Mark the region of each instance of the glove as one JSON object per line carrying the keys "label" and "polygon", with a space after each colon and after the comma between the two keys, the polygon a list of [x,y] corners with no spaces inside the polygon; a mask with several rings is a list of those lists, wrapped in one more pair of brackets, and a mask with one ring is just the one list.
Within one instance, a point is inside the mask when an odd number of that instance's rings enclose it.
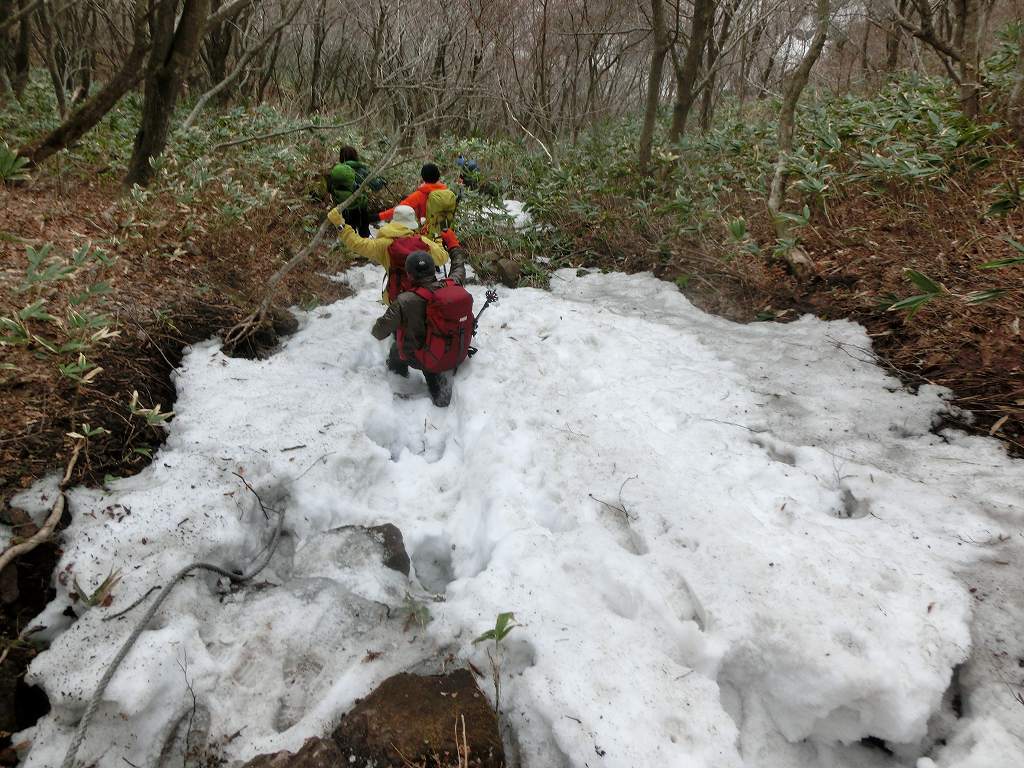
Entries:
{"label": "glove", "polygon": [[329,211],[327,216],[328,220],[335,226],[339,228],[343,227],[345,223],[342,213],[336,206]]}
{"label": "glove", "polygon": [[440,237],[446,249],[450,251],[461,246],[459,241],[453,230],[449,229],[445,229],[440,233]]}

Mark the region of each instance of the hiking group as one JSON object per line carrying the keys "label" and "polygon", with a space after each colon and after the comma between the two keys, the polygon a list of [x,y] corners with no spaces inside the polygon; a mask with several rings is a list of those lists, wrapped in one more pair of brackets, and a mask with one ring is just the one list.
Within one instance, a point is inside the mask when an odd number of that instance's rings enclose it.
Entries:
{"label": "hiking group", "polygon": [[[367,179],[369,170],[353,147],[342,147],[338,162],[327,177],[328,192],[335,204],[327,217],[338,229],[339,240],[350,250],[385,268],[381,301],[388,307],[370,331],[379,340],[392,339],[387,359],[388,370],[407,378],[410,367],[423,373],[433,404],[444,408],[450,404],[455,370],[475,349],[471,346],[475,329],[472,295],[462,286],[465,279],[465,254],[452,226],[459,197],[440,180],[440,170],[431,162],[421,168],[422,183],[394,207],[373,214],[365,188],[377,191],[385,185],[382,179]],[[370,233],[370,225],[381,223],[374,237]],[[343,210],[339,205],[357,194]]]}

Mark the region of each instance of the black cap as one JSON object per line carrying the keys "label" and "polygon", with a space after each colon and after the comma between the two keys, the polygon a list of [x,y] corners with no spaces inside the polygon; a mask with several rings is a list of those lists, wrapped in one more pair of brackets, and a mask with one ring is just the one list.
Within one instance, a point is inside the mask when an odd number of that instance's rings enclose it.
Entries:
{"label": "black cap", "polygon": [[405,269],[407,273],[414,282],[428,282],[434,279],[436,272],[435,264],[429,253],[421,250],[410,253],[407,258],[405,265]]}

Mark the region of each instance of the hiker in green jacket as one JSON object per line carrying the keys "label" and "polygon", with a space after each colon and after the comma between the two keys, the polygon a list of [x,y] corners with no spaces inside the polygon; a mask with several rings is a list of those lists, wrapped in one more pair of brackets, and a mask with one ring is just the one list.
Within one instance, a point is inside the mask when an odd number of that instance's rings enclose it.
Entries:
{"label": "hiker in green jacket", "polygon": [[[366,178],[371,169],[359,160],[357,150],[350,146],[342,146],[339,152],[339,161],[332,169],[327,178],[327,190],[335,204],[339,204],[349,197]],[[368,197],[365,186],[357,198],[343,211],[344,220],[364,238],[370,236],[369,226],[371,222],[376,220],[376,215],[370,213]],[[373,190],[379,190],[383,185],[383,180],[377,178],[370,181],[366,186]]]}

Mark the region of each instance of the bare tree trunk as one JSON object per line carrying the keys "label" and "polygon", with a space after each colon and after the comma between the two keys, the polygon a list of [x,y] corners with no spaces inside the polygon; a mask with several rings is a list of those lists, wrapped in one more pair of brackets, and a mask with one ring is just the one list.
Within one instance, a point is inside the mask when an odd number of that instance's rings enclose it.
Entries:
{"label": "bare tree trunk", "polygon": [[211,0],[185,0],[176,26],[178,0],[158,0],[152,46],[146,71],[145,94],[140,127],[135,138],[133,153],[125,180],[125,186],[146,186],[154,175],[150,160],[160,155],[166,145],[170,124],[183,80],[198,50],[209,15]]}
{"label": "bare tree trunk", "polygon": [[[899,60],[899,52],[901,43],[902,29],[895,17],[888,24],[886,31],[886,58],[885,71],[891,75],[897,71]],[[899,15],[905,15],[907,6],[908,0],[898,0],[897,11]]]}
{"label": "bare tree trunk", "polygon": [[[31,15],[25,15],[21,20],[18,27],[18,36],[13,58],[13,66],[12,85],[15,96],[20,99],[23,94],[28,83],[30,71],[30,50],[32,33],[31,24]],[[21,0],[19,7],[23,8],[27,6],[27,0]]]}
{"label": "bare tree trunk", "polygon": [[147,0],[135,0],[133,22],[133,44],[120,69],[113,74],[104,86],[78,108],[59,126],[48,134],[19,149],[19,154],[29,158],[33,164],[38,165],[57,152],[77,141],[106,115],[127,91],[134,87],[142,77],[145,59],[149,44],[147,32]]}
{"label": "bare tree trunk", "polygon": [[960,63],[960,99],[964,115],[975,119],[980,113],[980,80],[979,73],[980,65],[978,45],[979,0],[956,0],[960,17],[961,56]]}
{"label": "bare tree trunk", "polygon": [[270,81],[274,73],[280,49],[283,32],[279,31],[275,37],[274,42],[269,61],[263,73],[256,90],[256,103],[261,105],[264,101],[266,88]]}
{"label": "bare tree trunk", "polygon": [[[13,91],[13,86],[10,79],[13,68],[13,48],[8,29],[4,28],[0,33],[0,96],[5,101]],[[14,7],[14,0],[0,0],[0,18],[8,18],[11,14]]]}
{"label": "bare tree trunk", "polygon": [[920,26],[916,26],[900,13],[898,6],[892,5],[894,15],[900,25],[913,36],[926,43],[934,49],[943,61],[951,60],[960,61],[961,53],[957,45],[949,41],[948,37],[940,38],[934,27],[934,18],[929,0],[912,0],[920,18]]}
{"label": "bare tree trunk", "polygon": [[82,21],[83,31],[79,54],[79,83],[75,89],[72,101],[74,107],[78,106],[87,99],[91,90],[94,70],[96,65],[96,47],[98,19],[96,8],[90,5],[84,11]]}
{"label": "bare tree trunk", "polygon": [[1018,147],[1024,150],[1024,31],[1021,32],[1018,44],[1018,58],[1015,72],[1016,80],[1012,90],[1009,102],[1009,108],[1010,120]]}
{"label": "bare tree trunk", "polygon": [[696,96],[695,87],[705,46],[714,17],[715,0],[694,0],[694,12],[689,43],[682,63],[674,53],[673,57],[676,79],[676,97],[668,137],[669,143],[675,143],[683,135],[689,113]]}
{"label": "bare tree trunk", "polygon": [[767,23],[765,20],[761,20],[755,27],[749,39],[745,36],[742,41],[741,58],[739,94],[740,107],[746,102],[748,82],[753,64],[758,52],[758,47]]}
{"label": "bare tree trunk", "polygon": [[869,73],[869,68],[868,45],[872,28],[872,24],[866,23],[864,26],[864,31],[861,43],[861,48],[860,53],[861,61],[860,68],[865,81],[867,81],[867,77]]}
{"label": "bare tree trunk", "polygon": [[775,65],[778,49],[774,47],[770,53],[765,69],[763,71],[761,78],[760,90],[758,94],[758,100],[763,100],[769,95],[768,85]]}
{"label": "bare tree trunk", "polygon": [[[767,205],[775,224],[777,236],[781,239],[789,237],[789,229],[785,220],[780,215],[785,196],[787,179],[786,168],[793,144],[795,125],[795,111],[802,92],[806,85],[812,68],[822,52],[827,36],[830,13],[829,0],[816,0],[816,28],[814,36],[802,60],[786,81],[783,90],[783,100],[779,116],[778,135],[779,154],[776,164]],[[786,249],[785,258],[798,278],[806,277],[813,269],[813,264],[805,251],[796,245]]]}
{"label": "bare tree trunk", "polygon": [[715,68],[722,49],[728,40],[730,34],[733,17],[740,4],[741,0],[727,0],[727,4],[724,9],[720,28],[717,37],[712,33],[708,35],[707,48],[707,70],[710,74],[702,93],[700,124],[702,130],[706,132],[710,128],[714,107],[714,100],[717,77]]}
{"label": "bare tree trunk", "polygon": [[321,85],[322,55],[323,46],[326,38],[326,0],[320,0],[315,15],[313,30],[314,37],[313,44],[312,72],[310,84],[310,98],[308,110],[311,114],[321,109],[323,96]]}
{"label": "bare tree trunk", "polygon": [[[446,69],[445,64],[446,46],[444,40],[437,40],[432,72],[432,83],[436,86],[444,86]],[[425,124],[425,133],[429,142],[433,143],[440,139],[447,118],[435,109],[432,112],[432,119]],[[434,105],[436,108],[436,97],[434,97]]]}
{"label": "bare tree trunk", "polygon": [[653,41],[645,101],[643,122],[639,142],[638,165],[642,174],[649,174],[652,151],[653,137],[656,125],[664,64],[670,46],[665,21],[663,0],[652,0]]}
{"label": "bare tree trunk", "polygon": [[[200,52],[210,84],[215,85],[223,81],[228,73],[227,64],[233,42],[236,25],[234,19],[230,18],[222,21],[219,20],[211,23],[207,31],[204,42]],[[214,13],[220,10],[222,0],[212,0],[211,9]],[[222,95],[227,96],[226,92],[221,91]]]}
{"label": "bare tree trunk", "polygon": [[67,97],[64,79],[58,67],[55,54],[55,43],[56,31],[52,18],[49,13],[48,4],[44,2],[40,6],[38,11],[39,19],[39,25],[42,41],[42,53],[53,87],[59,115],[62,120],[67,116]]}

